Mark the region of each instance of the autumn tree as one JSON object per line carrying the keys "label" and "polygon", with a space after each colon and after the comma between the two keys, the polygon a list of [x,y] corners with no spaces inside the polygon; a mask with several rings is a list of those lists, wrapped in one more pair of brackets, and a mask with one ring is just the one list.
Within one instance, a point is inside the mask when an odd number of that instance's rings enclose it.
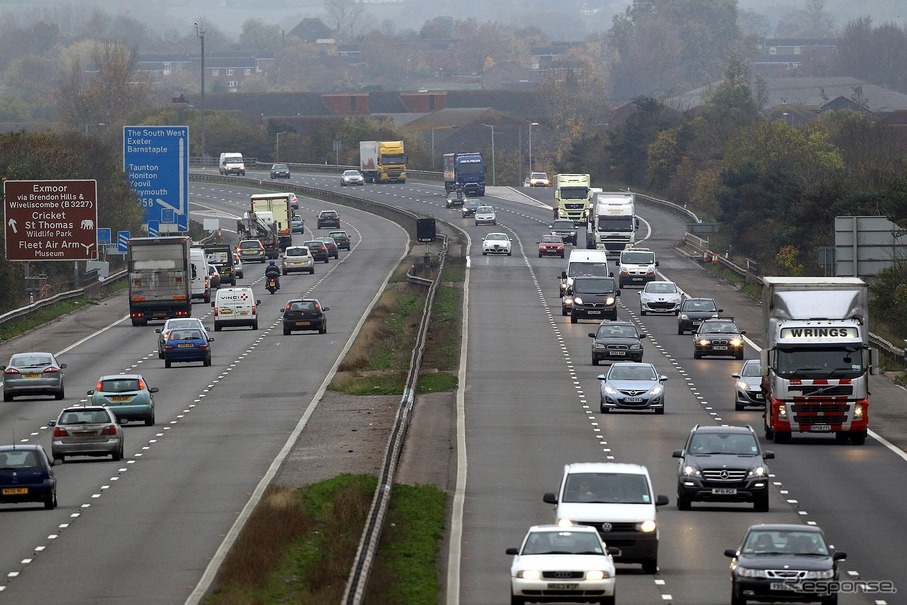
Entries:
{"label": "autumn tree", "polygon": [[339,39],[344,40],[353,40],[360,34],[360,30],[365,26],[366,19],[365,4],[356,0],[324,0],[324,7],[328,17],[328,25],[336,31]]}
{"label": "autumn tree", "polygon": [[242,24],[242,30],[239,37],[239,46],[244,50],[258,53],[267,52],[275,52],[283,42],[281,29],[279,24],[268,25],[259,19],[247,19]]}

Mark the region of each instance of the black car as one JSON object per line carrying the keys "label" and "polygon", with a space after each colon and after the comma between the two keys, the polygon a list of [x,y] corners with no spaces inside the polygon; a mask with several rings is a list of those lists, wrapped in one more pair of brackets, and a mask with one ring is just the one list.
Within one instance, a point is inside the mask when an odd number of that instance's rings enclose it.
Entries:
{"label": "black car", "polygon": [[474,216],[477,208],[481,205],[478,199],[466,199],[462,206],[461,213],[463,218]]}
{"label": "black car", "polygon": [[838,573],[838,562],[847,559],[844,552],[831,552],[822,530],[817,526],[794,524],[758,524],[749,527],[740,545],[735,549],[726,549],[723,554],[731,558],[732,605],[743,605],[749,600],[761,602],[813,602],[820,601],[825,604],[836,604],[839,590]]}
{"label": "black car", "polygon": [[643,347],[640,339],[646,338],[646,334],[640,334],[633,323],[624,321],[603,321],[596,332],[589,333],[589,337],[593,338],[591,353],[592,357],[592,365],[598,365],[600,361],[616,360],[641,362],[643,357]]}
{"label": "black car", "polygon": [[738,359],[743,359],[744,353],[744,343],[743,336],[747,332],[738,328],[732,317],[704,319],[694,335],[694,358],[698,359],[704,356],[732,356]]}
{"label": "black car", "polygon": [[571,244],[575,246],[577,243],[577,229],[572,219],[556,219],[551,226],[550,224],[551,233],[557,235],[561,236],[565,244]]}
{"label": "black car", "polygon": [[0,445],[0,503],[15,503],[38,502],[43,503],[45,509],[52,510],[57,506],[56,479],[52,461],[42,446],[36,444]]}
{"label": "black car", "polygon": [[769,470],[764,461],[775,457],[772,451],[763,451],[752,427],[748,426],[706,426],[696,425],[691,431],[684,448],[673,452],[673,457],[681,459],[678,467],[677,504],[678,510],[689,510],[693,501],[724,502],[752,502],[756,511],[765,512],[769,511]]}
{"label": "black car", "polygon": [[290,178],[290,171],[287,165],[282,163],[273,164],[270,170],[270,179],[277,179],[281,178],[288,179]]}
{"label": "black car", "polygon": [[322,307],[319,301],[315,299],[291,299],[281,311],[284,336],[294,331],[305,331],[316,330],[322,334],[327,333],[327,322],[325,313],[330,307]]}
{"label": "black car", "polygon": [[340,220],[339,213],[333,210],[324,210],[319,213],[317,219],[317,229],[326,228],[331,228],[340,229]]}
{"label": "black car", "polygon": [[328,251],[329,257],[339,259],[339,247],[336,241],[333,237],[330,236],[318,237],[317,240],[324,243]]}
{"label": "black car", "polygon": [[311,240],[303,243],[302,245],[308,247],[313,258],[316,262],[320,261],[328,264],[330,256],[328,249],[325,243],[319,240]]}
{"label": "black car", "polygon": [[695,332],[702,320],[706,318],[717,317],[724,310],[717,307],[715,299],[707,298],[688,298],[681,303],[678,315],[678,321],[677,334],[683,334],[686,332]]}

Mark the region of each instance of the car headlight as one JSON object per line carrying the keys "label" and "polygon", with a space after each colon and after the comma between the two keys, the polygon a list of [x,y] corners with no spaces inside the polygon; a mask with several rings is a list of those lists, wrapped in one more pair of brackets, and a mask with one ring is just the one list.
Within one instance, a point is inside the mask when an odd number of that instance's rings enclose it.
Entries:
{"label": "car headlight", "polygon": [[679,319],[686,321],[690,319],[687,314],[681,313],[679,317],[681,318]]}
{"label": "car headlight", "polygon": [[762,569],[754,569],[742,567],[738,566],[735,571],[736,574],[741,577],[754,578],[766,578],[767,576],[766,571]]}
{"label": "car headlight", "polygon": [[749,477],[762,477],[766,476],[767,472],[766,468],[760,465],[750,470],[748,474]]}
{"label": "car headlight", "polygon": [[682,472],[684,476],[698,477],[701,476],[701,471],[696,467],[691,465],[687,465],[683,467]]}
{"label": "car headlight", "polygon": [[574,297],[572,301],[576,304],[583,304],[582,298],[580,297]]}
{"label": "car headlight", "polygon": [[663,385],[659,384],[650,390],[650,394],[653,396],[658,396],[662,393],[664,389]]}
{"label": "car headlight", "polygon": [[741,380],[738,380],[736,384],[736,388],[739,390],[744,391],[748,390],[748,385],[745,381]]}
{"label": "car headlight", "polygon": [[638,530],[644,533],[650,533],[655,531],[657,527],[655,520],[647,520],[643,522],[636,525]]}
{"label": "car headlight", "polygon": [[610,385],[605,385],[603,388],[604,392],[609,395],[616,395],[618,392],[615,388]]}
{"label": "car headlight", "polygon": [[743,345],[743,341],[742,338],[736,337],[730,341],[730,345],[735,347],[739,347]]}
{"label": "car headlight", "polygon": [[712,342],[708,339],[702,338],[697,340],[697,344],[701,346],[709,346]]}
{"label": "car headlight", "polygon": [[591,570],[586,572],[586,580],[596,581],[608,578],[612,577],[611,576],[610,572],[603,570]]}
{"label": "car headlight", "polygon": [[606,349],[606,345],[603,343],[593,343],[593,349],[597,350],[601,350]]}
{"label": "car headlight", "polygon": [[641,350],[642,348],[641,344],[637,344],[639,343],[630,345],[629,349],[632,350]]}
{"label": "car headlight", "polygon": [[614,296],[610,296],[606,298],[606,300],[605,304],[609,306],[614,305],[616,301],[616,299]]}
{"label": "car headlight", "polygon": [[521,570],[517,572],[516,577],[527,580],[541,580],[541,570],[528,569],[526,570]]}
{"label": "car headlight", "polygon": [[806,572],[805,579],[833,579],[835,573],[833,569],[829,569],[827,570],[815,570]]}

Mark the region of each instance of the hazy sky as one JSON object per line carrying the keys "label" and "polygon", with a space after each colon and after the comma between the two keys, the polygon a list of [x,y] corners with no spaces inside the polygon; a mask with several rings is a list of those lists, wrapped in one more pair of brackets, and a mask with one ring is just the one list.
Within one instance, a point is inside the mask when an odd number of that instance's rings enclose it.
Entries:
{"label": "hazy sky", "polygon": [[[461,18],[472,16],[481,21],[496,21],[520,26],[537,25],[552,39],[583,39],[588,33],[609,29],[613,15],[623,12],[631,3],[625,0],[452,0],[407,0],[403,2],[381,4],[366,0],[370,23],[390,30],[419,29],[424,22],[438,16]],[[40,8],[58,5],[100,8],[111,14],[122,14],[141,20],[157,31],[185,33],[193,31],[193,23],[201,18],[213,23],[232,38],[239,34],[243,21],[255,18],[269,24],[279,24],[288,32],[304,17],[324,17],[323,0],[268,0],[261,2],[246,0],[121,0],[81,0],[69,2],[54,0],[0,0],[0,13],[7,11],[20,14],[35,14]],[[855,19],[870,16],[876,25],[891,21],[902,27],[907,26],[907,2],[903,0],[824,0],[826,9],[838,28]],[[740,8],[763,14],[772,26],[790,11],[804,8],[808,0],[739,0]]]}

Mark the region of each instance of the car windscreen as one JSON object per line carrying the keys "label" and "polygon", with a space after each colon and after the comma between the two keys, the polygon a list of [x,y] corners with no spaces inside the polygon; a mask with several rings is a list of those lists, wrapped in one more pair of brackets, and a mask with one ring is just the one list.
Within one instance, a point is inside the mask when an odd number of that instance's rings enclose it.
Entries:
{"label": "car windscreen", "polygon": [[645,286],[644,290],[648,293],[657,293],[661,294],[668,293],[676,293],[676,286],[671,283],[667,283],[651,282]]}
{"label": "car windscreen", "polygon": [[690,447],[691,453],[698,455],[745,455],[752,456],[758,453],[758,445],[755,438],[752,434],[728,434],[702,432],[694,434],[691,438]]}
{"label": "car windscreen", "polygon": [[624,366],[614,365],[608,374],[608,380],[630,380],[653,381],[657,378],[654,370],[651,366],[645,365]]}

